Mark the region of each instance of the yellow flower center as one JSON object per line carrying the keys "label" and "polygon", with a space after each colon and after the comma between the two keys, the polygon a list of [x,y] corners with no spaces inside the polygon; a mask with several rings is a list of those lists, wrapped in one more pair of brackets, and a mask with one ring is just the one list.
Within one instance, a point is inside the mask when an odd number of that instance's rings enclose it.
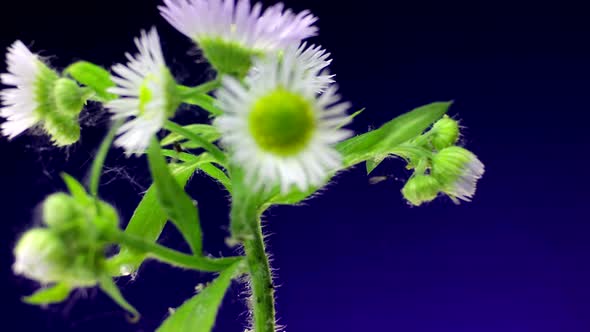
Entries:
{"label": "yellow flower center", "polygon": [[314,133],[316,128],[316,120],[313,108],[310,102],[300,95],[279,88],[263,97],[258,100],[254,105],[248,119],[250,131],[258,145],[264,150],[271,153],[282,156],[290,156],[295,155],[305,148],[308,144]]}

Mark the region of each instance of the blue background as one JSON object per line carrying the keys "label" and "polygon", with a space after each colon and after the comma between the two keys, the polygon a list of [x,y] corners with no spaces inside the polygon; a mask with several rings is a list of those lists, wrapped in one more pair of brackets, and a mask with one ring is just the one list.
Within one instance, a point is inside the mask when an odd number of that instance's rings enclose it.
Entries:
{"label": "blue background", "polygon": [[[340,331],[469,332],[590,331],[590,225],[588,221],[588,90],[590,86],[590,26],[585,8],[564,2],[440,1],[379,1],[293,0],[286,3],[298,11],[309,7],[320,19],[321,36],[313,40],[331,50],[342,94],[358,108],[368,107],[353,125],[355,130],[363,133],[408,110],[432,101],[455,100],[451,113],[465,126],[463,143],[480,157],[488,168],[473,202],[456,206],[446,197],[418,209],[405,205],[399,192],[409,174],[400,161],[388,160],[375,173],[389,180],[371,186],[361,166],[339,175],[329,189],[301,207],[273,208],[266,216],[267,241],[274,261],[280,322],[291,332]],[[127,298],[144,314],[140,324],[127,324],[122,311],[97,290],[78,291],[64,304],[42,309],[21,304],[19,297],[36,289],[34,283],[11,275],[12,249],[19,234],[40,223],[37,206],[46,195],[64,188],[57,174],[63,170],[82,179],[88,176],[89,165],[109,121],[95,105],[84,112],[82,142],[64,150],[54,149],[43,136],[25,135],[11,142],[0,140],[0,188],[2,215],[0,254],[2,321],[7,331],[153,331],[167,315],[167,308],[177,306],[192,293],[196,283],[212,280],[212,275],[186,272],[149,261],[134,281],[123,279],[119,282]],[[45,56],[54,67],[63,68],[75,60],[84,59],[108,66],[124,60],[123,52],[134,51],[131,39],[154,23],[160,30],[169,64],[181,82],[194,85],[212,75],[191,44],[158,16],[155,0],[59,1],[3,2],[0,17],[0,47],[9,46],[17,37]],[[144,159],[126,159],[120,150],[111,153],[101,195],[116,205],[124,221],[128,219],[150,181]],[[200,203],[207,251],[212,254],[234,254],[222,243],[227,234],[227,198],[217,185],[197,175],[188,189]],[[216,331],[241,331],[246,320],[244,287],[234,284],[220,313]],[[177,233],[170,227],[161,242],[186,251]],[[181,122],[206,119],[190,108],[180,111]]]}

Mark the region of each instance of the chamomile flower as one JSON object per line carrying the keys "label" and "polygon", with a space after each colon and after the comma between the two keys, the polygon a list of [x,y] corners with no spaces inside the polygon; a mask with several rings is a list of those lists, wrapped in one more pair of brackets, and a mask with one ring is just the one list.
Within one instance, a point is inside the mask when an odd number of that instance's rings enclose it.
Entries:
{"label": "chamomile flower", "polygon": [[157,32],[154,28],[148,32],[142,31],[141,37],[135,39],[135,44],[140,52],[134,56],[126,54],[129,61],[126,65],[121,64],[115,65],[112,69],[117,76],[112,79],[118,86],[110,88],[108,92],[121,96],[105,105],[113,113],[112,118],[132,118],[118,129],[119,135],[114,144],[125,149],[128,155],[134,154],[138,155],[143,153],[149,144],[150,140],[162,127],[165,121],[174,114],[179,103],[176,93],[176,84],[165,63]]}
{"label": "chamomile flower", "polygon": [[251,5],[250,0],[197,0],[164,0],[165,5],[160,7],[161,14],[169,23],[182,33],[195,41],[200,47],[212,66],[222,73],[243,76],[247,73],[252,63],[252,56],[264,54],[281,50],[289,45],[298,44],[303,40],[312,36],[316,35],[318,29],[313,25],[318,19],[308,11],[303,11],[297,14],[289,9],[285,9],[283,4],[279,3],[263,11],[260,3]]}
{"label": "chamomile flower", "polygon": [[7,59],[7,66],[8,72],[0,76],[2,84],[13,87],[3,90],[0,94],[3,106],[0,111],[0,115],[7,120],[2,125],[2,134],[11,139],[42,122],[49,110],[48,109],[52,103],[50,96],[53,83],[58,79],[58,75],[46,65],[20,41],[16,41],[8,48]]}
{"label": "chamomile flower", "polygon": [[294,186],[301,190],[322,184],[331,172],[337,170],[341,164],[341,157],[332,145],[350,136],[350,132],[340,128],[349,122],[345,114],[351,105],[340,101],[336,86],[329,87],[322,93],[318,94],[317,73],[304,64],[302,57],[307,56],[296,48],[289,48],[281,55],[276,55],[257,60],[254,65],[258,74],[248,76],[244,84],[229,76],[224,77],[222,87],[217,93],[220,108],[226,112],[215,120],[215,124],[222,134],[222,142],[228,149],[234,162],[245,169],[247,180],[254,190],[265,189],[280,186],[282,193],[288,192]]}
{"label": "chamomile flower", "polygon": [[453,146],[441,150],[433,157],[431,175],[438,180],[442,187],[441,191],[448,195],[457,203],[459,202],[457,199],[469,202],[475,193],[478,180],[481,178],[485,171],[484,164],[471,152],[463,148],[457,146]]}

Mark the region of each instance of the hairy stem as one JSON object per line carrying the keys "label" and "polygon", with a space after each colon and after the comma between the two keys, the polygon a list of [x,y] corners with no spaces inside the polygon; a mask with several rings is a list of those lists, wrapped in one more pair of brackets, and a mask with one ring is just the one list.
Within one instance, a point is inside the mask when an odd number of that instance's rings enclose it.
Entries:
{"label": "hairy stem", "polygon": [[115,122],[112,126],[101,144],[96,156],[92,165],[90,183],[90,192],[94,197],[98,197],[98,189],[101,175],[104,163],[117,131],[122,124],[124,120],[120,119]]}
{"label": "hairy stem", "polygon": [[211,81],[195,87],[178,86],[178,90],[184,103],[201,107],[203,109],[212,114],[210,115],[217,116],[224,113],[215,105],[215,99],[207,94],[210,92],[220,87],[222,82],[218,79],[215,80]]}
{"label": "hairy stem", "polygon": [[274,289],[268,257],[266,253],[261,226],[259,217],[249,221],[252,231],[252,236],[244,240],[244,244],[250,276],[251,288],[252,294],[251,303],[254,321],[254,332],[275,332],[275,320]]}

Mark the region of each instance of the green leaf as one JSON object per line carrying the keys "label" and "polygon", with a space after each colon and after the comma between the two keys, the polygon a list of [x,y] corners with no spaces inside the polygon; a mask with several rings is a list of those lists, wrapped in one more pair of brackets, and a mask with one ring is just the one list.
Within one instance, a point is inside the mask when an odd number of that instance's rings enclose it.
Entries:
{"label": "green leaf", "polygon": [[71,65],[64,70],[64,72],[70,75],[80,83],[90,88],[101,98],[107,101],[116,98],[116,95],[107,92],[107,89],[115,86],[110,74],[108,71],[97,65],[84,61],[80,61]]}
{"label": "green leaf", "polygon": [[[182,97],[183,102],[192,105],[198,106],[211,114],[211,115],[216,116],[223,114],[223,111],[215,105],[215,99],[207,94],[211,89],[209,88],[215,88],[219,85],[219,81],[212,81],[210,86],[206,87],[204,90],[199,87],[193,88],[181,86],[178,86],[178,91]],[[207,83],[202,86],[206,86],[210,83]]]}
{"label": "green leaf", "polygon": [[337,149],[343,157],[344,169],[370,159],[384,157],[397,146],[409,140],[418,136],[447,112],[452,102],[437,102],[423,106],[395,118],[378,129],[352,138],[342,142],[337,145]]}
{"label": "green leaf", "polygon": [[[349,139],[338,144],[336,148],[341,153],[343,160],[343,166],[340,170],[347,168],[362,162],[367,162],[367,170],[369,173],[373,170],[391,153],[395,151],[401,145],[410,140],[415,138],[420,135],[430,126],[444,115],[448,110],[451,104],[450,102],[438,102],[420,107],[412,111],[397,117],[388,122],[378,129],[369,132]],[[279,190],[275,188],[266,203],[265,207],[272,205],[295,205],[306,199],[321,187],[316,188],[312,188],[305,192],[295,189],[287,194],[280,194]],[[338,170],[336,170],[328,177],[331,178]]]}
{"label": "green leaf", "polygon": [[201,231],[197,207],[176,180],[172,174],[168,165],[160,150],[160,146],[157,140],[153,139],[148,150],[148,157],[150,169],[156,188],[156,192],[159,204],[166,213],[169,218],[180,231],[191,248],[192,252],[197,255],[202,255],[202,246]]}
{"label": "green leaf", "polygon": [[54,285],[37,291],[33,294],[22,299],[26,303],[34,305],[43,305],[59,303],[65,301],[68,297],[71,291],[71,287],[64,283],[59,283]]}
{"label": "green leaf", "polygon": [[232,186],[231,181],[227,175],[220,169],[213,164],[211,163],[205,163],[201,165],[200,164],[199,168],[208,175],[212,178],[218,181],[230,192],[232,191]]}
{"label": "green leaf", "polygon": [[338,129],[343,127],[347,124],[351,122],[355,118],[363,112],[365,111],[365,108],[362,109],[350,115],[344,120],[342,124],[336,127]]}
{"label": "green leaf", "polygon": [[136,322],[139,320],[140,316],[139,312],[130,304],[129,304],[121,294],[119,289],[114,282],[109,276],[103,276],[99,281],[99,285],[102,291],[106,293],[115,302],[122,308],[129,312],[132,316],[131,318],[132,322]]}
{"label": "green leaf", "polygon": [[[155,185],[152,185],[147,191],[135,211],[125,230],[125,233],[145,240],[152,243],[157,241],[168,219],[166,213],[159,205]],[[180,187],[184,187],[190,178],[201,164],[209,162],[214,159],[204,153],[198,157],[194,161],[182,164],[174,164],[170,165],[172,173]],[[121,252],[110,260],[116,267],[112,274],[120,274],[119,267],[124,264],[129,273],[136,270],[145,258],[145,254],[132,251],[126,248],[122,248]]]}
{"label": "green leaf", "polygon": [[74,178],[66,173],[62,173],[61,176],[65,183],[73,198],[77,201],[82,204],[87,204],[92,201],[88,195],[86,190],[83,185]]}
{"label": "green leaf", "polygon": [[[217,141],[221,137],[221,133],[214,126],[203,124],[195,124],[191,125],[185,126],[183,128],[195,134],[200,136],[207,141],[211,143]],[[177,133],[171,133],[162,140],[160,145],[165,146],[171,145],[175,143],[182,142],[182,147],[189,149],[194,149],[202,147],[200,143],[188,140],[188,143],[186,137]]]}
{"label": "green leaf", "polygon": [[209,332],[213,329],[218,311],[226,292],[234,278],[241,274],[244,268],[242,260],[222,272],[210,285],[205,288],[198,294],[181,305],[157,330],[157,332],[176,332],[181,331],[204,332]]}

